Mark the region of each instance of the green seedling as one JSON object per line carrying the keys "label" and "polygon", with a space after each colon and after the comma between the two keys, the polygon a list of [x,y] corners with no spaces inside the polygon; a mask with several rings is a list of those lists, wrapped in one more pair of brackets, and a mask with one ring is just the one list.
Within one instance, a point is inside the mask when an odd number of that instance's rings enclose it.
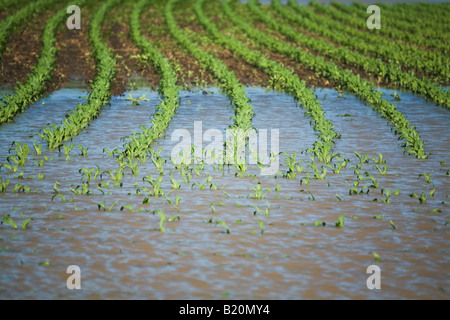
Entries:
{"label": "green seedling", "polygon": [[37,140],[35,138],[33,145],[33,146],[35,150],[35,152],[37,156],[41,155],[42,151],[42,146],[41,144],[37,144]]}
{"label": "green seedling", "polygon": [[121,206],[120,211],[124,211],[125,209],[129,211],[130,212],[134,212],[134,209],[132,205],[128,204],[127,205]]}
{"label": "green seedling", "polygon": [[415,193],[410,194],[411,199],[412,198],[416,198],[419,199],[420,204],[425,204],[427,199],[427,196],[423,191],[420,196]]}
{"label": "green seedling", "polygon": [[262,186],[260,182],[258,182],[257,186],[251,188],[254,190],[254,194],[253,194],[248,195],[255,199],[264,199],[266,193],[263,194]]}
{"label": "green seedling", "polygon": [[89,147],[85,148],[83,148],[83,147],[80,143],[78,146],[80,150],[80,156],[86,156],[88,155],[88,151]]}
{"label": "green seedling", "polygon": [[3,223],[11,225],[11,226],[13,229],[17,229],[17,226],[15,222],[11,219],[10,214],[5,214],[2,219],[1,224],[3,224]]}
{"label": "green seedling", "polygon": [[255,208],[255,211],[253,213],[255,216],[258,212],[261,216],[262,215],[262,211],[261,210],[258,206],[254,205],[250,205]]}
{"label": "green seedling", "polygon": [[373,165],[377,168],[378,172],[379,170],[380,175],[385,175],[387,174],[388,166],[389,165],[384,164],[382,168],[376,164]]}
{"label": "green seedling", "polygon": [[395,231],[397,228],[392,220],[389,221],[389,222],[391,226]]}
{"label": "green seedling", "polygon": [[371,159],[375,164],[379,164],[379,165],[387,163],[386,162],[386,161],[383,157],[383,155],[379,152],[377,152],[378,156],[378,158],[371,158]]}
{"label": "green seedling", "polygon": [[230,232],[229,228],[224,221],[221,221],[215,220],[216,225],[220,225],[225,229],[227,234],[230,234]]}
{"label": "green seedling", "polygon": [[170,177],[171,185],[172,189],[180,189],[181,187],[181,183],[176,180],[176,179],[171,176]]}
{"label": "green seedling", "polygon": [[22,224],[21,229],[23,230],[27,229],[29,224],[33,219],[34,218],[28,218],[24,220]]}
{"label": "green seedling", "polygon": [[390,95],[394,97],[394,101],[400,101],[401,99],[400,95],[396,92],[395,92],[392,94]]}
{"label": "green seedling", "polygon": [[424,176],[428,184],[432,184],[432,180],[431,177],[432,173],[431,172],[428,176],[428,174],[424,172],[425,173],[420,174],[419,177],[419,178],[423,176]]}
{"label": "green seedling", "polygon": [[381,194],[383,194],[386,196],[383,198],[383,202],[385,203],[389,203],[390,202],[390,198],[392,194],[391,189],[381,189]]}
{"label": "green seedling", "polygon": [[14,188],[11,192],[25,192],[29,193],[31,192],[31,188],[27,186],[25,186],[21,184],[16,184]]}
{"label": "green seedling", "polygon": [[108,150],[110,149],[105,148],[104,147],[103,152],[107,154],[108,157],[113,157],[117,154],[120,154],[120,151],[116,148],[111,151]]}
{"label": "green seedling", "polygon": [[435,188],[433,188],[429,193],[429,195],[432,199],[434,197],[436,189],[435,191]]}
{"label": "green seedling", "polygon": [[92,174],[95,169],[92,169],[90,170],[86,168],[81,168],[80,170],[79,168],[79,173],[83,174],[82,175],[82,181],[87,182],[91,181],[92,177]]}
{"label": "green seedling", "polygon": [[67,163],[70,159],[70,152],[73,148],[74,146],[75,148],[75,144],[71,143],[70,146],[66,145],[63,145],[63,147],[65,155],[65,161],[67,161]]}
{"label": "green seedling", "polygon": [[260,221],[259,219],[258,224],[261,230],[261,234],[263,234],[265,230],[264,223],[261,219]]}
{"label": "green seedling", "polygon": [[2,193],[6,192],[8,186],[10,182],[10,179],[6,180],[6,181],[2,179],[1,183],[0,184],[0,193]]}
{"label": "green seedling", "polygon": [[335,226],[339,228],[345,227],[344,226],[344,219],[345,219],[344,215],[341,214],[338,219],[335,223]]}
{"label": "green seedling", "polygon": [[156,210],[152,212],[154,213],[153,214],[157,213],[160,219],[159,224],[159,231],[163,233],[166,231],[164,225],[167,221],[167,217],[163,210]]}
{"label": "green seedling", "polygon": [[354,182],[353,180],[353,185],[350,189],[349,191],[349,195],[353,195],[358,194],[358,190],[359,182],[360,181],[356,180]]}
{"label": "green seedling", "polygon": [[319,220],[320,221],[315,221],[314,224],[315,227],[324,226],[326,226],[326,222],[321,221]]}
{"label": "green seedling", "polygon": [[139,101],[148,101],[150,100],[146,98],[145,95],[142,96],[138,98],[133,98],[129,93],[129,97],[124,100],[128,101],[132,101],[132,106],[136,106],[139,105]]}
{"label": "green seedling", "polygon": [[381,256],[376,252],[372,252],[374,259],[375,262],[380,262],[381,260]]}
{"label": "green seedling", "polygon": [[368,154],[364,155],[359,154],[357,151],[354,151],[355,155],[357,156],[360,161],[360,165],[365,164],[363,163],[368,163],[369,161],[369,156]]}
{"label": "green seedling", "polygon": [[[23,145],[19,142],[14,142],[13,144],[17,147],[9,149],[9,151],[14,150],[16,154],[11,156],[7,156],[7,160],[11,165],[11,161],[17,165],[18,166],[22,167],[26,163],[29,152],[30,154],[29,148],[27,144],[23,144]],[[10,171],[12,171],[11,168]]]}
{"label": "green seedling", "polygon": [[265,210],[265,215],[268,216],[270,212],[270,204],[271,203],[267,202],[267,208]]}

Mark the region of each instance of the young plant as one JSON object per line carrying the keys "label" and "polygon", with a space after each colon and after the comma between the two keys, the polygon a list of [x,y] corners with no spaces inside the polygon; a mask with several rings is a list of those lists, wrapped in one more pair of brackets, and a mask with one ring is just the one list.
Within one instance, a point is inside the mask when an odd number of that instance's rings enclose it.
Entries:
{"label": "young plant", "polygon": [[0,193],[2,193],[6,192],[7,186],[9,185],[10,181],[10,179],[6,180],[6,181],[2,179],[0,186]]}
{"label": "young plant", "polygon": [[262,186],[260,182],[258,182],[257,186],[251,188],[254,190],[254,194],[250,194],[251,197],[255,199],[264,199],[266,193],[263,194]]}
{"label": "young plant", "polygon": [[80,156],[86,156],[88,155],[88,151],[89,147],[85,148],[83,148],[83,147],[80,143],[78,146],[80,150]]}
{"label": "young plant", "polygon": [[425,204],[427,199],[427,196],[423,191],[420,196],[415,193],[410,194],[411,199],[412,198],[416,198],[419,199],[420,204]]}
{"label": "young plant", "polygon": [[72,143],[71,142],[70,146],[66,145],[63,145],[63,147],[65,155],[65,161],[67,161],[67,163],[70,159],[70,152],[73,148],[76,145]]}
{"label": "young plant", "polygon": [[335,223],[335,226],[339,228],[345,227],[344,226],[344,219],[345,219],[344,215],[341,214],[338,219]]}

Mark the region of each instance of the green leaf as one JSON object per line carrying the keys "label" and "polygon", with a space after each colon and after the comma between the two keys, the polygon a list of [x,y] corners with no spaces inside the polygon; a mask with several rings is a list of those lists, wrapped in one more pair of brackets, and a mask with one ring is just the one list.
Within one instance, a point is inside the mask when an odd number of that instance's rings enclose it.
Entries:
{"label": "green leaf", "polygon": [[381,256],[376,252],[372,252],[375,262],[380,262],[381,260]]}
{"label": "green leaf", "polygon": [[27,218],[27,220],[26,218],[22,224],[21,229],[24,230],[28,227],[28,225],[31,221],[32,220],[34,219],[32,218]]}
{"label": "green leaf", "polygon": [[8,224],[12,226],[12,228],[17,229],[17,226],[15,222],[11,219],[10,214],[5,214],[1,223],[4,224],[2,223]]}
{"label": "green leaf", "polygon": [[341,214],[338,219],[339,220],[335,222],[336,227],[340,228],[343,227],[344,227],[344,219],[345,219],[344,215]]}

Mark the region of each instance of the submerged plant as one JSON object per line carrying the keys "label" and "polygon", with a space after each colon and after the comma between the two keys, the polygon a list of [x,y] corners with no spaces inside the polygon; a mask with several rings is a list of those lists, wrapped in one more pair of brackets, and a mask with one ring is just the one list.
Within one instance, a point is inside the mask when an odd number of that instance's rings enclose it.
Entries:
{"label": "submerged plant", "polygon": [[335,226],[339,228],[345,227],[344,226],[344,219],[345,219],[344,215],[340,214],[338,219],[335,223]]}
{"label": "submerged plant", "polygon": [[264,199],[265,195],[265,193],[263,194],[262,186],[260,182],[258,182],[257,186],[251,188],[254,190],[254,194],[250,194],[251,197],[255,199]]}
{"label": "submerged plant", "polygon": [[138,98],[133,98],[129,93],[129,97],[124,100],[128,101],[132,101],[132,106],[136,106],[139,105],[139,101],[148,101],[150,100],[146,98],[146,95],[144,95]]}

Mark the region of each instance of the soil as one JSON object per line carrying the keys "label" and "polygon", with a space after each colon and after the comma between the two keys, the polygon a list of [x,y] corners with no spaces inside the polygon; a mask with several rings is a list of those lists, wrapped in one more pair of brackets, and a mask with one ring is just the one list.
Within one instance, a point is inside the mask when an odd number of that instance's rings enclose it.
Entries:
{"label": "soil", "polygon": [[159,81],[159,77],[151,65],[140,63],[136,56],[142,53],[134,44],[130,38],[129,18],[130,14],[130,7],[125,8],[122,6],[116,8],[111,11],[110,16],[114,20],[109,20],[109,23],[103,25],[102,31],[104,32],[104,37],[108,45],[115,54],[117,63],[116,66],[117,70],[115,79],[111,91],[112,95],[119,95],[126,91],[130,78],[145,78],[151,87],[156,87]]}
{"label": "soil", "polygon": [[[225,48],[216,45],[208,44],[203,48],[207,50],[217,58],[223,61],[231,71],[233,71],[241,83],[246,86],[267,86],[270,78],[266,73],[237,57],[229,50]],[[195,21],[186,22],[188,21],[181,19],[177,21],[182,29],[187,28],[199,35],[205,35],[206,33],[204,29]],[[186,15],[179,15],[176,17],[186,17]]]}
{"label": "soil", "polygon": [[13,32],[10,36],[3,57],[0,61],[0,86],[15,86],[17,82],[25,82],[34,65],[37,63],[42,47],[41,38],[42,32],[50,13],[46,11],[46,13],[35,17],[26,23],[19,29]]}
{"label": "soil", "polygon": [[178,84],[186,87],[193,86],[211,86],[215,85],[215,81],[214,77],[211,73],[201,66],[201,64],[178,46],[170,35],[164,20],[161,8],[149,7],[144,13],[141,18],[142,29],[142,33],[159,48],[164,55],[174,64],[179,79]]}
{"label": "soil", "polygon": [[88,12],[82,9],[81,14],[83,18],[80,30],[74,29],[70,30],[64,26],[57,31],[56,36],[57,41],[55,46],[58,50],[56,57],[56,65],[51,83],[49,85],[49,91],[54,91],[64,87],[71,79],[82,80],[89,88],[90,84],[90,80],[94,78],[96,73],[95,66],[95,62],[93,58],[88,39],[89,26],[90,16]]}

